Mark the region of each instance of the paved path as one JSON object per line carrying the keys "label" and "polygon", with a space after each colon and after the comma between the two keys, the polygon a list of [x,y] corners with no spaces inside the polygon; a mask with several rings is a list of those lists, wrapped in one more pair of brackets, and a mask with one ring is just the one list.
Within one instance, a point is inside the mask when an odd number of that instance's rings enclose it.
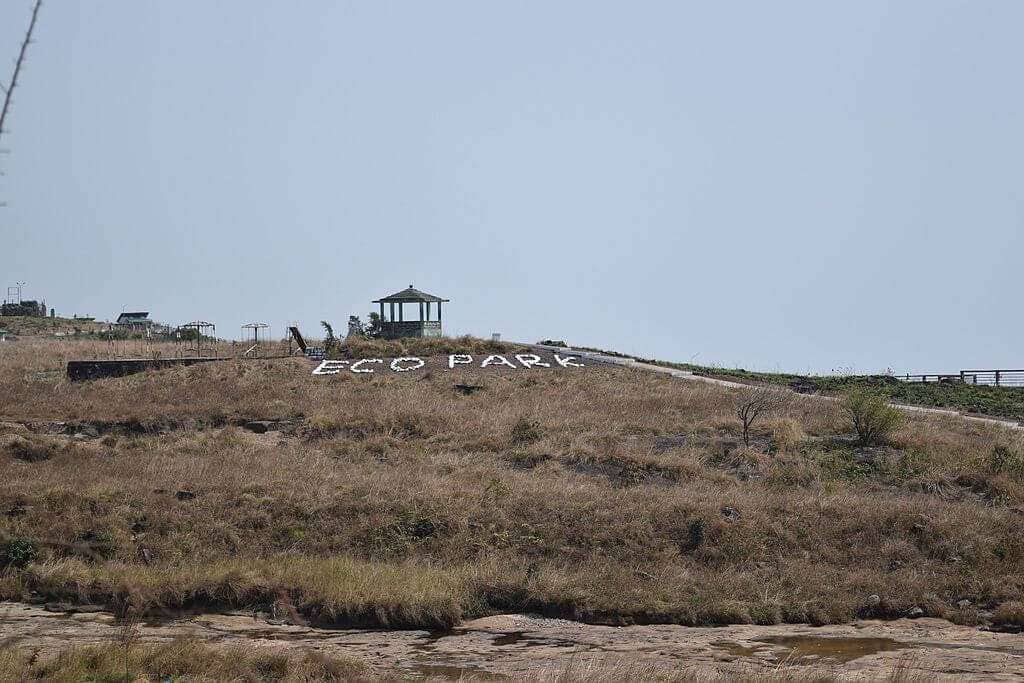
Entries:
{"label": "paved path", "polygon": [[[749,384],[697,375],[692,372],[638,361],[634,358],[622,357],[563,347],[556,347],[537,344],[527,344],[527,346],[544,351],[581,356],[589,361],[635,368],[641,370],[666,374],[675,378],[712,384],[730,388],[742,388],[750,386]],[[973,423],[1024,431],[1024,425],[1018,422],[995,418],[968,415],[956,410],[890,403],[895,407],[906,412],[955,417]],[[812,394],[806,395],[820,400],[837,401],[835,397]]]}

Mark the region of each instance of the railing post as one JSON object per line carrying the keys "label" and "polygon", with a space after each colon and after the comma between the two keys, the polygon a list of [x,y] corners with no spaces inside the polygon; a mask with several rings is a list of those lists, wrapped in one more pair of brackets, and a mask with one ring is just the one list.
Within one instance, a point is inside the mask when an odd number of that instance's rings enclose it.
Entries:
{"label": "railing post", "polygon": [[1000,371],[996,369],[995,374],[995,386],[1000,386]]}

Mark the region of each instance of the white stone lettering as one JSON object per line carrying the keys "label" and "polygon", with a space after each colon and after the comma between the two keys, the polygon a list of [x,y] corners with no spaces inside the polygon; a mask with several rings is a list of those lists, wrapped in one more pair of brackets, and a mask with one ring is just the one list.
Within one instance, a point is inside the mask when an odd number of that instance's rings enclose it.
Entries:
{"label": "white stone lettering", "polygon": [[[316,376],[335,375],[346,369],[357,374],[371,374],[379,371],[369,366],[382,365],[381,372],[406,372],[420,369],[438,361],[412,356],[391,359],[371,358],[344,360],[335,360],[323,359],[311,373]],[[533,352],[506,356],[497,354],[488,356],[480,363],[479,368],[503,366],[512,369],[557,368],[579,368],[586,367],[579,356],[552,354],[554,362]],[[465,354],[452,354],[447,357],[448,367],[452,369],[459,365],[472,365],[476,363],[473,355]]]}
{"label": "white stone lettering", "polygon": [[552,366],[548,363],[543,362],[540,356],[533,354],[516,354],[515,357],[525,368],[530,368],[535,366],[549,368]]}
{"label": "white stone lettering", "polygon": [[490,365],[505,365],[513,369],[518,369],[517,367],[503,356],[499,355],[491,355],[484,360],[480,367],[482,368],[487,367]]}
{"label": "white stone lettering", "polygon": [[364,359],[357,361],[351,365],[351,371],[354,373],[372,373],[375,371],[371,368],[366,368],[366,369],[359,367],[365,364],[380,364],[384,361],[375,358],[373,359]]}
{"label": "white stone lettering", "polygon": [[314,375],[331,375],[338,374],[349,361],[345,360],[323,360],[320,364],[312,373]]}
{"label": "white stone lettering", "polygon": [[[425,365],[425,360],[415,357],[401,357],[393,360],[390,365],[391,369],[396,372],[404,372],[421,368]],[[400,365],[403,363],[412,363],[412,365],[404,366]]]}

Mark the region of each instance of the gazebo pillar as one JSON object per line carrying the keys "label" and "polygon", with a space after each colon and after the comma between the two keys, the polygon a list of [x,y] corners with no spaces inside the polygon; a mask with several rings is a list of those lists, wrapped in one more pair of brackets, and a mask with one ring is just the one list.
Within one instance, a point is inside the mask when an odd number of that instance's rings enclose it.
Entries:
{"label": "gazebo pillar", "polygon": [[381,322],[383,323],[385,319],[385,304],[382,302],[380,302],[380,314],[379,312]]}
{"label": "gazebo pillar", "polygon": [[395,320],[395,303],[391,301],[390,306],[390,322],[394,322]]}
{"label": "gazebo pillar", "polygon": [[442,316],[442,304],[440,301],[437,303],[438,311],[438,322],[441,322]]}

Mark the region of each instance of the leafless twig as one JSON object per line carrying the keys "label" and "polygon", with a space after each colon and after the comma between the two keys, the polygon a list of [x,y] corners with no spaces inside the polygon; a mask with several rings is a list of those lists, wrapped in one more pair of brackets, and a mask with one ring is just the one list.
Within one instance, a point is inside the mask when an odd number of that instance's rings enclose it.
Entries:
{"label": "leafless twig", "polygon": [[740,390],[736,397],[734,405],[737,418],[742,422],[744,445],[750,446],[749,433],[752,426],[760,417],[773,413],[783,408],[790,400],[791,396],[788,392],[772,386],[762,385],[764,386],[752,386]]}
{"label": "leafless twig", "polygon": [[15,62],[14,70],[9,84],[5,86],[0,82],[0,88],[4,93],[4,101],[2,109],[0,112],[0,136],[2,136],[4,130],[4,124],[11,105],[13,93],[17,85],[20,72],[24,63],[27,50],[29,44],[36,24],[38,13],[43,0],[36,0],[32,10],[31,20],[23,41],[17,58]]}

